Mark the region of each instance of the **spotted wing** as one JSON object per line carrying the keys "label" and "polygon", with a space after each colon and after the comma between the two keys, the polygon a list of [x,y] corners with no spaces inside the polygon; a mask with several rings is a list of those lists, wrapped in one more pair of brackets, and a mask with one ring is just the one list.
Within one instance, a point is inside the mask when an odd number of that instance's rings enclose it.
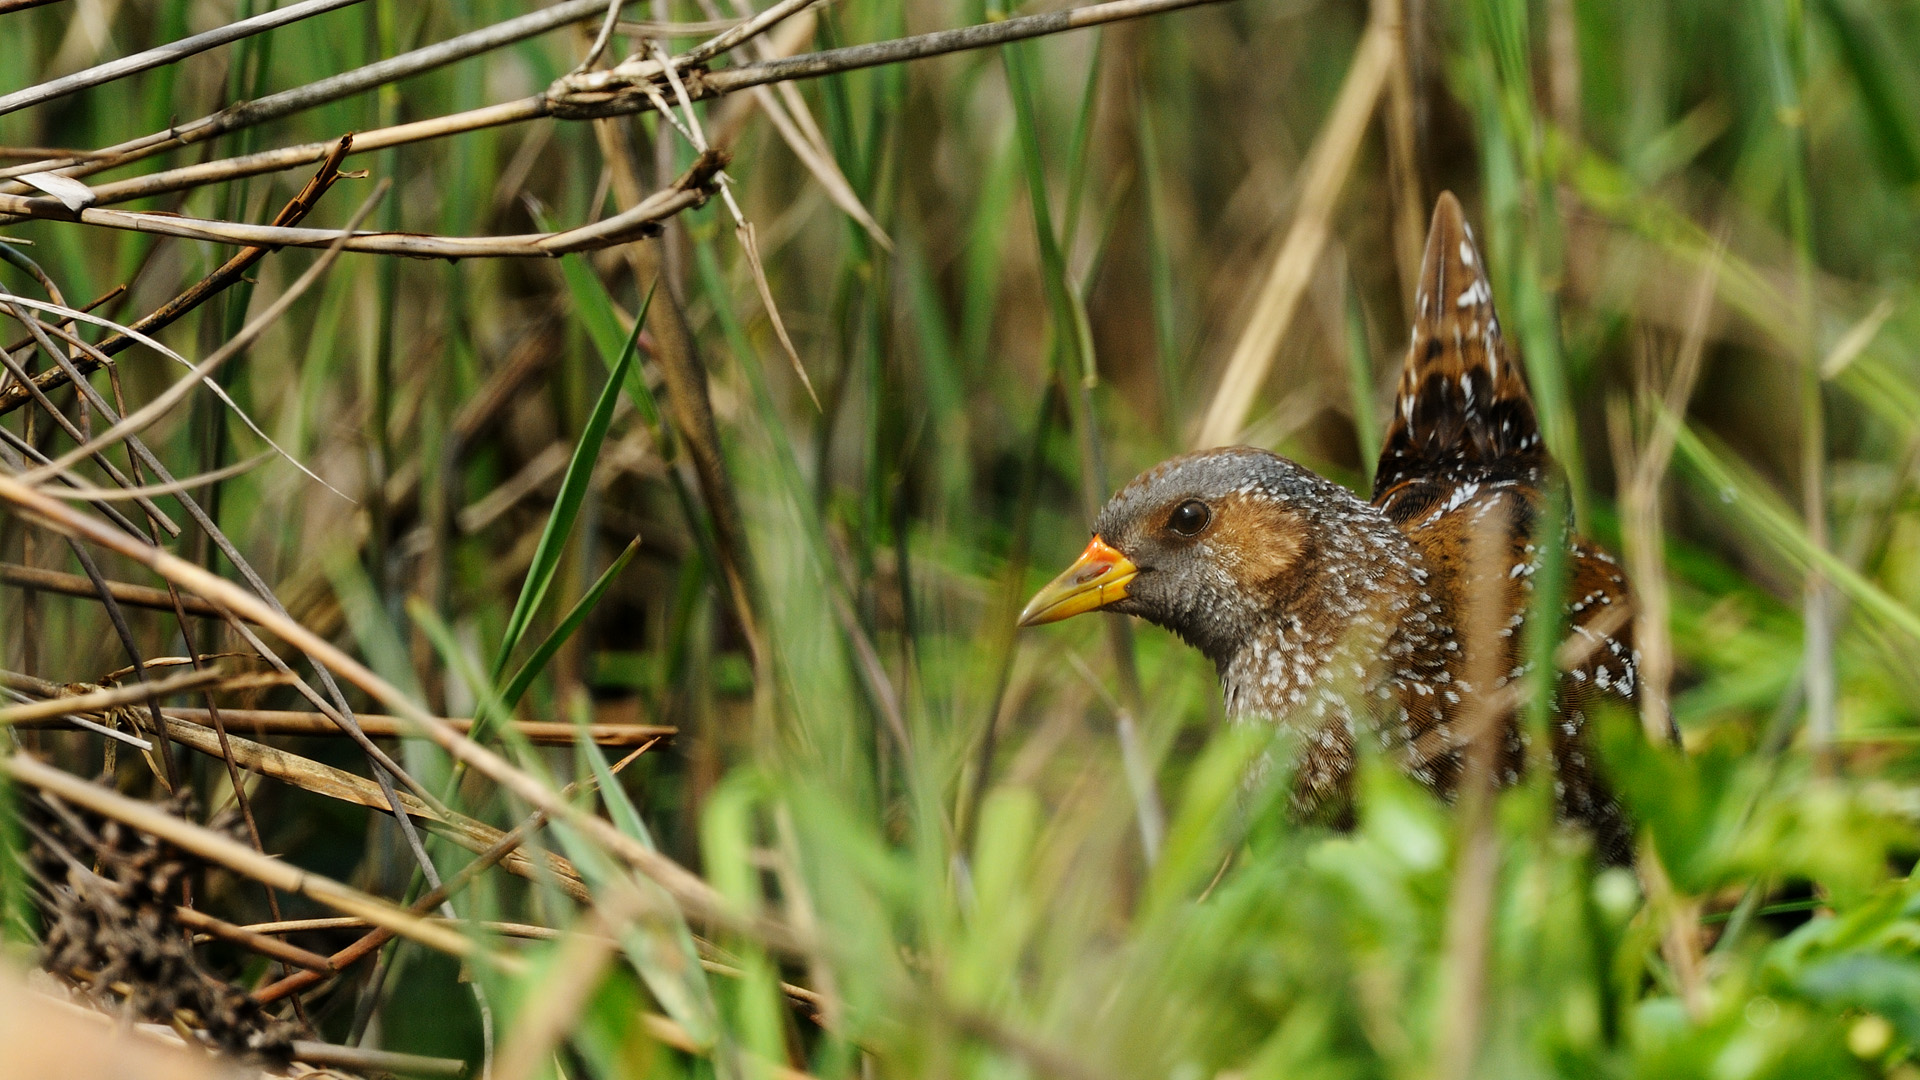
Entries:
{"label": "spotted wing", "polygon": [[1637,655],[1632,642],[1631,601],[1625,576],[1612,556],[1582,541],[1574,541],[1570,566],[1568,596],[1569,646],[1577,651],[1577,660],[1559,681],[1551,745],[1560,813],[1563,818],[1592,828],[1598,853],[1605,862],[1624,864],[1632,861],[1631,827],[1598,765],[1593,745],[1593,722],[1600,709],[1635,709],[1638,691]]}
{"label": "spotted wing", "polygon": [[1548,461],[1523,373],[1502,336],[1484,261],[1456,197],[1442,192],[1435,209],[1423,261],[1410,347],[1399,381],[1395,407],[1376,472],[1373,501],[1398,522],[1423,514],[1462,484],[1474,481],[1514,480],[1527,487],[1540,486]]}

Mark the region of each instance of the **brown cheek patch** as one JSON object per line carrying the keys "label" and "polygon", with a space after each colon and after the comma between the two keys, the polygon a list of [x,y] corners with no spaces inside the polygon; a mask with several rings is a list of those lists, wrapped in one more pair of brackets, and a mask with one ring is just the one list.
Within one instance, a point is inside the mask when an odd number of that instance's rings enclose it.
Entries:
{"label": "brown cheek patch", "polygon": [[1296,567],[1304,546],[1305,524],[1298,514],[1266,499],[1232,496],[1215,503],[1213,519],[1203,538],[1240,583],[1250,591],[1266,594],[1278,594]]}

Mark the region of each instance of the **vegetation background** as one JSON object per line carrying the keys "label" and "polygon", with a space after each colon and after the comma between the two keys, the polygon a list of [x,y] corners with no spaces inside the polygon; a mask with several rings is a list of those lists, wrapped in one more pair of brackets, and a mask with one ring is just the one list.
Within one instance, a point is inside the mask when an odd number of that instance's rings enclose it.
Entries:
{"label": "vegetation background", "polygon": [[[721,145],[779,323],[725,198],[672,217],[662,238],[551,259],[416,260],[348,251],[215,376],[235,408],[200,389],[144,435],[175,476],[252,466],[194,489],[212,521],[301,623],[436,716],[488,711],[508,769],[613,823],[535,828],[526,842],[568,857],[595,904],[580,905],[553,874],[480,873],[455,899],[460,957],[408,939],[304,995],[315,1038],[489,1064],[497,1075],[919,1077],[1920,1076],[1920,787],[1920,379],[1920,13],[1873,0],[1408,0],[1234,0],[997,47],[788,83],[798,94],[697,103],[685,134],[651,111],[605,120],[534,119],[361,153],[305,224],[338,229],[386,182],[369,226],[452,237],[535,233],[608,217],[687,170],[702,139]],[[1629,559],[1654,702],[1669,696],[1688,752],[1649,747],[1633,717],[1612,718],[1607,758],[1644,831],[1639,872],[1597,870],[1536,777],[1499,801],[1489,864],[1464,860],[1461,819],[1375,762],[1354,834],[1297,829],[1239,778],[1265,736],[1224,730],[1206,662],[1161,632],[1094,617],[1016,635],[1017,604],[1083,545],[1092,510],[1125,477],[1212,434],[1273,448],[1365,491],[1408,321],[1411,265],[1433,196],[1450,187],[1471,209],[1582,529]],[[97,149],[526,13],[524,3],[365,1],[0,117],[0,146]],[[537,94],[587,56],[599,16],[119,169],[105,180],[425,120]],[[234,246],[56,220],[0,225],[9,294],[76,305],[126,285],[96,313],[125,324],[215,269]],[[255,0],[69,0],[0,15],[0,94],[256,14]],[[324,793],[301,764],[292,781],[242,777],[261,851],[380,897],[410,901],[426,887],[394,820]],[[122,671],[130,648],[97,598],[19,586],[0,588],[11,703]],[[1060,9],[974,0],[837,0],[789,18],[757,41],[791,54]],[[290,687],[234,684],[264,666],[219,619],[124,608],[141,658],[226,655],[223,706],[308,710]],[[284,247],[158,337],[191,362],[213,354],[322,258]],[[532,810],[528,794],[420,737],[391,745],[408,774],[472,818],[509,830]],[[125,208],[266,223],[312,174],[300,167],[158,194]],[[675,727],[614,779],[595,746],[531,748],[501,716]],[[69,547],[8,493],[0,555],[9,566],[80,573]],[[92,778],[111,744],[92,731],[13,728],[10,745]],[[198,884],[195,905],[237,924],[270,921],[268,894],[231,864]],[[175,750],[200,823],[234,810],[236,771]],[[622,18],[689,22],[660,39],[682,53],[739,12],[656,0]],[[117,363],[125,410],[155,399],[181,370],[149,348]],[[309,763],[373,775],[347,738],[259,736]],[[167,495],[179,557],[238,581],[233,564]],[[130,750],[105,758],[119,791],[157,799],[165,762]],[[251,987],[281,974],[254,952],[212,944],[207,965]],[[74,444],[33,404],[0,425],[53,456]],[[11,858],[7,935],[24,949],[42,926]],[[675,376],[703,366],[717,455]],[[137,561],[94,548],[107,579],[159,585]],[[473,857],[435,832],[425,849],[448,876]],[[288,937],[327,954],[364,932],[331,928]],[[602,67],[662,31],[621,24]],[[334,913],[282,889],[285,918]],[[262,432],[337,491],[270,455]],[[358,683],[355,709],[400,711]],[[9,175],[48,151],[7,149]],[[662,855],[706,883],[661,876]]]}

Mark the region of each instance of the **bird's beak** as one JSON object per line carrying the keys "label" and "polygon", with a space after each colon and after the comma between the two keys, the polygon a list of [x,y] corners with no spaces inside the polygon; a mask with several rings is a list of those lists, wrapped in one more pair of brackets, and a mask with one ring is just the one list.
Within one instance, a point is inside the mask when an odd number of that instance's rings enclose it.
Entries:
{"label": "bird's beak", "polygon": [[1096,535],[1076,561],[1032,598],[1020,614],[1019,625],[1025,627],[1054,622],[1113,604],[1127,596],[1127,587],[1139,571],[1133,562]]}

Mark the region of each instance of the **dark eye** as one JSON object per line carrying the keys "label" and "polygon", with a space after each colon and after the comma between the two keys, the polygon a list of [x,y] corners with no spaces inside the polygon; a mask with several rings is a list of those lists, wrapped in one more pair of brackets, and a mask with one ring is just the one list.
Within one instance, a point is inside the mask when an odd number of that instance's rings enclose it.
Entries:
{"label": "dark eye", "polygon": [[1206,503],[1196,500],[1188,500],[1175,507],[1168,520],[1168,527],[1173,531],[1183,536],[1195,536],[1210,522],[1211,512]]}

